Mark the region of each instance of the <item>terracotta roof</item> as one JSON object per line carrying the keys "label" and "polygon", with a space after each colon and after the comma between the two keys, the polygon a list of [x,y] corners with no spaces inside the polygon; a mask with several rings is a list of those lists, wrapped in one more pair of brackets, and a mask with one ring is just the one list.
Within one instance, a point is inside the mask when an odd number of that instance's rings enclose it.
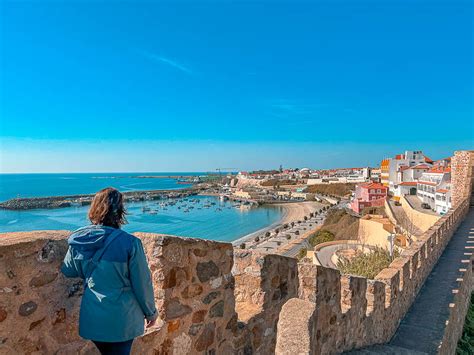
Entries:
{"label": "terracotta roof", "polygon": [[375,183],[371,182],[373,183],[368,183],[360,185],[361,188],[365,188],[367,189],[371,188],[380,189],[386,189],[388,188],[380,183]]}
{"label": "terracotta roof", "polygon": [[414,169],[430,169],[431,167],[431,166],[424,164],[421,164],[417,165],[411,168]]}
{"label": "terracotta roof", "polygon": [[425,159],[425,162],[430,163],[434,163],[432,162],[434,161],[425,155],[423,155]]}
{"label": "terracotta roof", "polygon": [[451,172],[451,168],[449,167],[443,168],[445,167],[433,167],[427,172],[430,173],[447,173]]}
{"label": "terracotta roof", "polygon": [[434,182],[420,181],[418,181],[419,184],[429,185],[431,186],[435,186],[438,184]]}
{"label": "terracotta roof", "polygon": [[405,186],[417,186],[418,181],[417,183],[416,181],[413,181],[409,182],[403,182],[398,185]]}

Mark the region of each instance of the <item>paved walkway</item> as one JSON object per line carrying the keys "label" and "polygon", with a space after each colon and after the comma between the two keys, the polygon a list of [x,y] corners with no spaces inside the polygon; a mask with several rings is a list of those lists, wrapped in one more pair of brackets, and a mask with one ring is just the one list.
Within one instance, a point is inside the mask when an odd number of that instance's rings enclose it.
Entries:
{"label": "paved walkway", "polygon": [[[474,235],[474,208],[471,207],[470,211],[448,244],[444,252],[423,286],[413,304],[402,321],[396,333],[389,343],[384,346],[385,349],[396,349],[400,352],[394,351],[393,354],[398,354],[403,350],[428,354],[435,354],[444,333],[445,323],[449,316],[449,310],[448,306],[452,301],[453,296],[452,291],[456,284],[456,279],[459,275],[459,269],[466,266],[460,262],[467,257],[462,253],[467,252],[464,248],[469,237]],[[353,354],[364,354],[373,353],[375,346],[351,352]]]}

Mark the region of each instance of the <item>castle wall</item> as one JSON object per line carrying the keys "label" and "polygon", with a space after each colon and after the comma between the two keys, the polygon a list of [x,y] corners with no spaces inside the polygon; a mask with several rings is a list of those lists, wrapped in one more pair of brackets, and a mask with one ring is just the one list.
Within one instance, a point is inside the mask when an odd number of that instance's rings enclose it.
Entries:
{"label": "castle wall", "polygon": [[[468,203],[466,199],[462,204],[445,215],[386,268],[381,271],[373,280],[355,276],[341,275],[339,271],[310,264],[299,266],[300,286],[299,299],[291,299],[283,306],[279,319],[276,349],[276,354],[305,353],[310,348],[314,354],[329,354],[380,343],[388,342],[395,332],[401,320],[409,308],[427,277],[459,224],[464,218],[468,210]],[[288,338],[288,331],[284,327],[291,322],[298,329],[306,329],[308,333],[299,335],[299,342]],[[471,287],[472,280],[470,274],[466,274],[466,282],[459,298],[459,302],[464,301]],[[462,308],[459,312],[453,313],[452,317],[462,324],[465,313]],[[460,335],[458,329],[449,329],[445,332],[452,332],[451,343]],[[472,267],[469,259],[467,266]]]}
{"label": "castle wall", "polygon": [[451,161],[452,170],[451,181],[451,186],[452,206],[455,207],[459,205],[463,200],[471,195],[474,183],[474,151],[456,151]]}
{"label": "castle wall", "polygon": [[[269,354],[275,352],[279,354],[329,354],[389,341],[456,229],[467,213],[472,185],[473,152],[456,152],[453,162],[453,198],[457,195],[455,207],[433,225],[373,280],[342,274],[338,271],[311,264],[298,264],[295,259],[272,255],[261,255],[233,249],[231,244],[197,239],[138,233],[144,245],[153,279],[156,303],[160,314],[157,326],[135,341],[132,353],[137,354]],[[0,234],[0,354],[98,354],[91,342],[80,339],[77,333],[78,315],[82,285],[81,279],[65,279],[58,270],[67,249],[67,231],[38,231]],[[449,319],[439,353],[450,354],[460,334],[472,286],[472,250],[474,244],[466,245],[466,267],[462,269],[449,311]]]}
{"label": "castle wall", "polygon": [[[234,352],[232,341],[237,322],[235,313],[234,278],[231,272],[233,261],[233,250],[231,244],[194,239],[139,233],[144,245],[153,278],[156,302],[160,315],[156,328],[148,331],[134,343],[133,352],[138,354],[169,353],[201,353],[205,351],[220,353],[230,353]],[[67,279],[60,274],[59,268],[67,248],[66,231],[49,232],[11,233],[0,235],[0,354],[36,353],[51,354],[96,353],[94,346],[78,337],[77,330],[79,305],[82,292],[82,282],[78,279]]]}

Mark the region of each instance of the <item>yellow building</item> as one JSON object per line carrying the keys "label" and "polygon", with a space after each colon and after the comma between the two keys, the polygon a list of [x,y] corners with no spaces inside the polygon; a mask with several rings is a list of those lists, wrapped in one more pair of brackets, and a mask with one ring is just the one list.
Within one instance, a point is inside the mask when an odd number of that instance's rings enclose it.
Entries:
{"label": "yellow building", "polygon": [[381,174],[381,182],[384,186],[389,187],[389,174],[390,158],[386,158],[388,159],[383,159],[380,166]]}

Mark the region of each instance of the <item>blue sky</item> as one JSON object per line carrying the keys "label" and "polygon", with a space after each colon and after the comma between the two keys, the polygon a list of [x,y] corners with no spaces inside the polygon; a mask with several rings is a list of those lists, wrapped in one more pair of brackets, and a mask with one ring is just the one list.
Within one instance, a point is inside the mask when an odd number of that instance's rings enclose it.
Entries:
{"label": "blue sky", "polygon": [[474,149],[473,86],[473,9],[471,1],[346,0],[324,1],[259,1],[145,1],[141,2],[85,1],[13,1],[1,3],[0,85],[0,172],[108,171],[205,171],[224,166],[243,170],[284,166],[332,167],[376,164],[384,157],[409,149],[422,149],[432,158],[442,158],[457,149]]}

